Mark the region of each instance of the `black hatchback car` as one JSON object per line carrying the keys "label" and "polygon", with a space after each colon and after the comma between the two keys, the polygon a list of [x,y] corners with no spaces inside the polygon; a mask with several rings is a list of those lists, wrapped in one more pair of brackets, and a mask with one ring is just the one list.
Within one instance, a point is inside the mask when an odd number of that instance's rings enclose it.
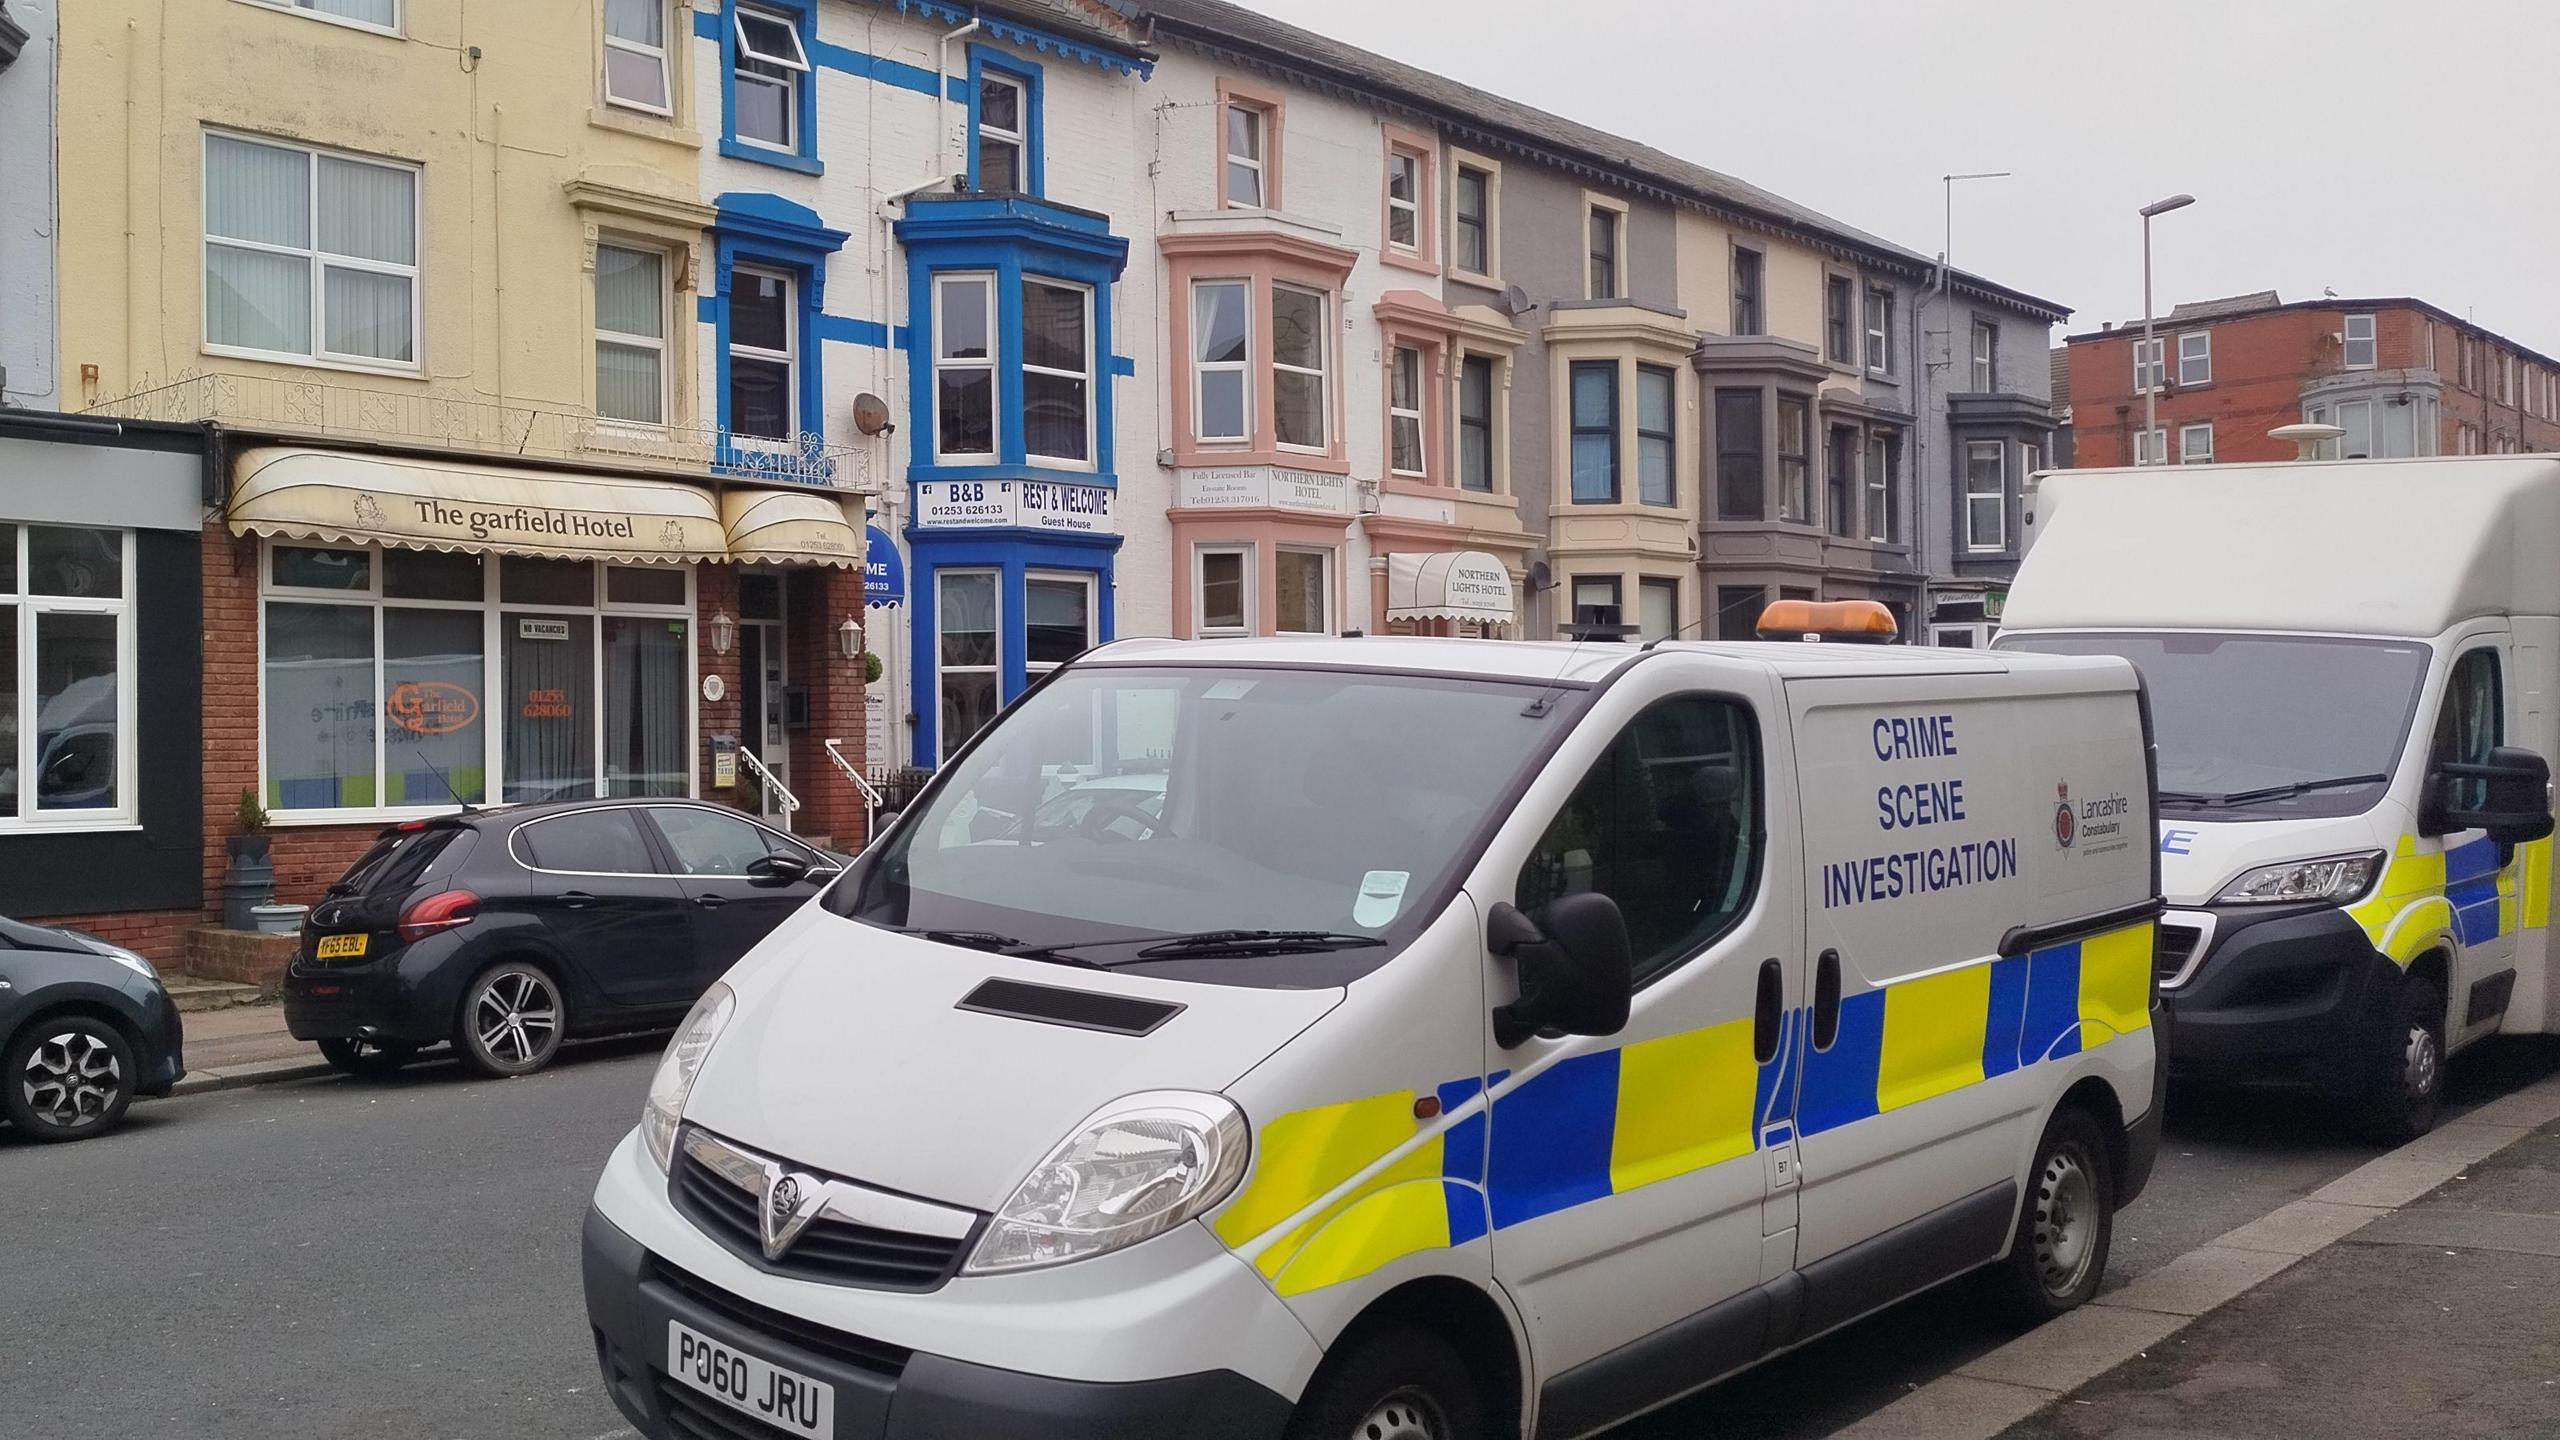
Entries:
{"label": "black hatchback car", "polygon": [[0,1109],[21,1135],[40,1142],[86,1139],[114,1127],[137,1095],[166,1095],[182,1075],[182,1025],[175,1005],[153,967],[131,951],[76,931],[0,919]]}
{"label": "black hatchback car", "polygon": [[387,829],[312,909],[282,991],[288,1028],[343,1072],[365,1074],[397,1069],[428,1045],[448,1041],[463,1062],[491,1076],[526,1075],[550,1063],[564,1037],[674,1023],[721,974],[836,874],[840,861],[732,809],[690,801],[633,799],[550,803],[406,822]]}

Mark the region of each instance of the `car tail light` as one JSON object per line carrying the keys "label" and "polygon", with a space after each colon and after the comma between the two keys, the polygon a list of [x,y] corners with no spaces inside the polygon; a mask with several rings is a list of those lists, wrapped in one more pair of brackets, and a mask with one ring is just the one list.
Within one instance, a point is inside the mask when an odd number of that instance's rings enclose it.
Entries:
{"label": "car tail light", "polygon": [[405,943],[415,943],[434,933],[467,925],[477,918],[480,898],[471,891],[456,889],[431,894],[413,902],[403,911],[397,924],[398,937]]}

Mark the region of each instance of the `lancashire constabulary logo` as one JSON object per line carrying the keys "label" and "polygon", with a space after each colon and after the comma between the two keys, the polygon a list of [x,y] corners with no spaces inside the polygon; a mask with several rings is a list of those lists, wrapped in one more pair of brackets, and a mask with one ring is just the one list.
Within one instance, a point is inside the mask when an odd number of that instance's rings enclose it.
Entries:
{"label": "lancashire constabulary logo", "polygon": [[2070,801],[2067,781],[2057,782],[2057,805],[2054,821],[2054,833],[2058,846],[2067,850],[2073,846],[2077,833],[2077,820]]}

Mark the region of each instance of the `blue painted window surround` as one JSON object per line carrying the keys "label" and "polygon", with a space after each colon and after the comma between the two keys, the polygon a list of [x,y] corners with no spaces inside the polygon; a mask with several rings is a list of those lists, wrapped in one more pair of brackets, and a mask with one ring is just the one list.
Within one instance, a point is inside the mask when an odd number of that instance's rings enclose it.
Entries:
{"label": "blue painted window surround", "polygon": [[816,38],[816,0],[752,0],[747,9],[790,22],[804,68],[793,74],[793,148],[785,150],[738,136],[740,33],[738,14],[742,0],[721,0],[718,21],[722,90],[722,132],[718,150],[724,157],[766,164],[807,174],[822,174],[825,168],[817,153],[817,83],[819,44]]}
{"label": "blue painted window surround", "polygon": [[[1018,193],[1035,196],[1045,195],[1043,117],[1043,72],[1040,65],[973,42],[969,47],[968,96],[968,182],[972,192]],[[1019,110],[1012,132],[1018,138],[1019,162],[1010,185],[982,173],[982,158],[986,148],[982,135],[983,107],[989,97],[989,77],[1011,84],[1019,96]]]}
{"label": "blue painted window surround", "polygon": [[[910,374],[911,480],[1028,479],[1113,486],[1114,397],[1111,288],[1125,265],[1128,243],[1099,215],[1021,196],[932,198],[913,199],[895,232],[908,257],[910,323],[903,332]],[[1092,467],[1032,463],[1025,442],[1024,330],[1021,297],[1024,278],[1063,280],[1091,291],[1090,402],[1093,428]],[[935,277],[960,271],[993,276],[996,326],[994,362],[997,450],[992,462],[941,464],[935,455]]]}
{"label": "blue painted window surround", "polygon": [[815,212],[773,194],[734,192],[718,197],[714,225],[715,283],[702,308],[715,329],[717,365],[717,420],[721,433],[719,464],[752,468],[729,437],[732,423],[730,301],[739,265],[785,274],[791,282],[795,398],[799,432],[811,434],[823,431],[822,342],[831,337],[823,315],[827,259],[846,244],[848,233],[823,226]]}

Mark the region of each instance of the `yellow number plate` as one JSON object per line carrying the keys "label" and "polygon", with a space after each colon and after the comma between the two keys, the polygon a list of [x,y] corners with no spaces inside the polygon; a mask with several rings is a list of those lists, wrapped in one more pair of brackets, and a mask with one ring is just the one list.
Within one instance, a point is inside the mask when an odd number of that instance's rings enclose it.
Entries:
{"label": "yellow number plate", "polygon": [[317,942],[316,958],[327,959],[360,957],[366,953],[369,937],[366,933],[324,936]]}

